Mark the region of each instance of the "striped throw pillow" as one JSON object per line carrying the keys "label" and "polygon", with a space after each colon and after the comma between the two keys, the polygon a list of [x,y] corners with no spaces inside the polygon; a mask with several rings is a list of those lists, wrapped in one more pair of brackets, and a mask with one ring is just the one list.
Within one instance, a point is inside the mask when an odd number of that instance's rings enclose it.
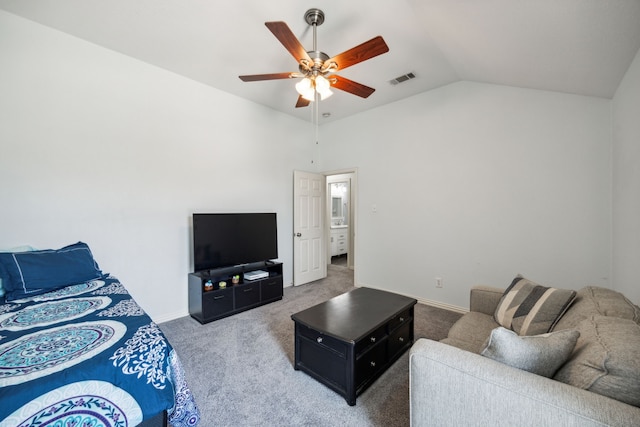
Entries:
{"label": "striped throw pillow", "polygon": [[542,286],[523,277],[518,275],[504,293],[493,315],[497,323],[506,328],[514,331],[519,335],[536,335],[550,332],[557,322],[574,300],[576,295],[575,291]]}

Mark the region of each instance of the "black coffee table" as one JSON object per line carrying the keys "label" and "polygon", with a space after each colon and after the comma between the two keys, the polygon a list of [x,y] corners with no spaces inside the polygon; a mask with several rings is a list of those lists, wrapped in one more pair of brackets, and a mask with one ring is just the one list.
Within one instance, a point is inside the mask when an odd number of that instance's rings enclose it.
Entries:
{"label": "black coffee table", "polygon": [[343,396],[349,405],[355,405],[357,397],[370,385],[414,343],[414,311],[415,299],[384,291],[362,287],[338,296],[327,301],[292,315],[295,325],[295,369],[303,371]]}

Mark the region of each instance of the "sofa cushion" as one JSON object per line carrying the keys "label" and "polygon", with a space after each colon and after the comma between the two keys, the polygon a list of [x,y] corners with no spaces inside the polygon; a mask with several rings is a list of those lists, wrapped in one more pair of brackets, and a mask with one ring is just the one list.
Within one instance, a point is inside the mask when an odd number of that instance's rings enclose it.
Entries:
{"label": "sofa cushion", "polygon": [[536,335],[549,332],[574,300],[576,293],[575,291],[542,286],[523,277],[518,275],[504,293],[496,309],[494,316],[496,322],[507,329],[511,329],[520,335]]}
{"label": "sofa cushion", "polygon": [[571,306],[557,323],[553,330],[574,328],[582,321],[595,315],[600,315],[630,319],[640,324],[640,308],[635,305],[622,294],[616,291],[606,288],[592,286],[588,286],[577,291],[575,300]]}
{"label": "sofa cushion", "polygon": [[484,349],[480,354],[487,357],[513,367],[546,377],[551,378],[556,372],[570,357],[580,334],[577,330],[567,330],[532,336],[519,336],[514,332],[503,327],[499,327],[493,330]]}
{"label": "sofa cushion", "polygon": [[461,317],[451,328],[446,339],[441,342],[478,354],[484,349],[484,345],[492,330],[499,326],[493,318],[493,316],[477,312],[468,312]]}
{"label": "sofa cushion", "polygon": [[441,340],[440,342],[457,348],[463,350],[477,354],[478,354],[478,347],[477,343],[473,342],[465,341],[454,338],[448,338],[448,337]]}
{"label": "sofa cushion", "polygon": [[638,353],[640,346],[640,326],[632,320],[613,317],[596,315],[582,321],[576,328],[580,333],[575,349],[570,359],[556,374],[554,378],[559,381],[606,396],[610,397],[635,406],[640,406],[640,360]]}

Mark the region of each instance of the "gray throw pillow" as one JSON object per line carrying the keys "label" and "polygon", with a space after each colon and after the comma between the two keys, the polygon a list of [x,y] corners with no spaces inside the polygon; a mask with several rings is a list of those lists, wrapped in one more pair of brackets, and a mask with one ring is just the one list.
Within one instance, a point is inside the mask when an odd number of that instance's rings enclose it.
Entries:
{"label": "gray throw pillow", "polygon": [[498,304],[494,314],[495,321],[503,327],[513,330],[520,335],[535,335],[550,332],[561,317],[574,300],[576,295],[575,291],[542,286],[523,277],[518,274],[504,293]]}
{"label": "gray throw pillow", "polygon": [[546,377],[550,379],[570,357],[580,334],[577,330],[565,330],[534,336],[519,336],[514,332],[503,327],[498,327],[493,330],[481,355],[513,367]]}

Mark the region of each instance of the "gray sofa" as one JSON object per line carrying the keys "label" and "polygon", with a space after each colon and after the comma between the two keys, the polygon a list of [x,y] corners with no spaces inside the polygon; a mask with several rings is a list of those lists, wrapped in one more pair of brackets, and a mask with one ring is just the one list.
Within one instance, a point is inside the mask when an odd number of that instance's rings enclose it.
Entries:
{"label": "gray sofa", "polygon": [[575,299],[553,327],[552,331],[579,330],[580,335],[575,346],[571,345],[570,356],[550,378],[516,368],[481,355],[493,331],[500,326],[494,319],[494,313],[504,293],[503,289],[479,286],[471,289],[470,310],[451,329],[447,338],[439,342],[422,338],[416,341],[410,352],[410,406],[411,426],[603,426],[640,426],[640,314],[640,309],[619,293],[605,288],[589,287],[577,291]]}

